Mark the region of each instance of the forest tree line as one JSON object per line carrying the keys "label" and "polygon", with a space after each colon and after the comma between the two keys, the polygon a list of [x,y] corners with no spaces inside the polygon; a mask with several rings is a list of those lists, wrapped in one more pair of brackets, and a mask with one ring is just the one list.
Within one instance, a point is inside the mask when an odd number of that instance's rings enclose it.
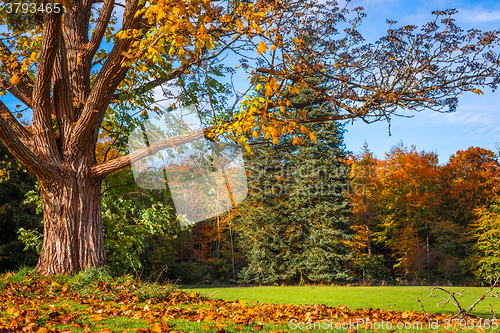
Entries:
{"label": "forest tree line", "polygon": [[[455,152],[446,164],[438,164],[438,155],[401,144],[395,146],[381,159],[375,158],[366,144],[358,155],[348,152],[343,142],[344,126],[336,122],[306,125],[310,135],[298,143],[295,136],[284,136],[279,144],[265,144],[254,147],[252,155],[245,155],[248,183],[248,197],[235,208],[209,220],[181,229],[169,192],[141,189],[136,185],[130,168],[112,174],[104,181],[102,206],[108,267],[115,274],[131,273],[146,278],[176,281],[181,284],[193,284],[203,281],[229,283],[281,284],[374,282],[396,283],[403,281],[418,283],[480,283],[498,271],[500,248],[500,213],[498,191],[498,156],[492,151],[477,147]],[[35,265],[41,244],[43,227],[39,190],[33,176],[2,147],[2,168],[0,224],[0,267],[3,272],[24,265]],[[99,158],[119,153],[103,135],[97,148]]]}

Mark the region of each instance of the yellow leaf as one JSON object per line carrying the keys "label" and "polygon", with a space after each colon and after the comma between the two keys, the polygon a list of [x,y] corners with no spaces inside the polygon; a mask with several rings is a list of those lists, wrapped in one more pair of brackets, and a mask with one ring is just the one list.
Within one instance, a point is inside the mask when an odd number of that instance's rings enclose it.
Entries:
{"label": "yellow leaf", "polygon": [[293,145],[298,145],[302,144],[301,140],[296,136],[294,136],[294,138],[292,142]]}
{"label": "yellow leaf", "polygon": [[201,24],[199,29],[199,33],[202,35],[206,35],[208,32],[208,31],[204,25],[205,24]]}
{"label": "yellow leaf", "polygon": [[316,141],[317,139],[313,133],[311,132],[309,132],[309,136],[312,141]]}
{"label": "yellow leaf", "polygon": [[277,49],[276,48],[275,44],[274,46],[273,44],[270,49],[273,50]]}
{"label": "yellow leaf", "polygon": [[473,92],[479,95],[485,94],[482,92],[482,91],[476,88],[472,90],[474,91]]}
{"label": "yellow leaf", "polygon": [[153,323],[155,324],[151,325],[150,329],[152,332],[156,332],[161,333],[162,331],[162,330],[159,324],[157,323]]}
{"label": "yellow leaf", "polygon": [[12,85],[16,85],[20,83],[20,79],[18,75],[14,75],[10,80],[10,82]]}
{"label": "yellow leaf", "polygon": [[252,137],[255,138],[259,138],[259,135],[257,131],[255,129],[252,134]]}
{"label": "yellow leaf", "polygon": [[51,286],[54,286],[61,287],[61,285],[55,281],[54,280],[51,284]]}
{"label": "yellow leaf", "polygon": [[267,45],[261,41],[258,46],[257,51],[259,55],[263,52],[266,53],[267,47]]}
{"label": "yellow leaf", "polygon": [[243,300],[239,302],[242,309],[245,309],[246,307],[246,301]]}

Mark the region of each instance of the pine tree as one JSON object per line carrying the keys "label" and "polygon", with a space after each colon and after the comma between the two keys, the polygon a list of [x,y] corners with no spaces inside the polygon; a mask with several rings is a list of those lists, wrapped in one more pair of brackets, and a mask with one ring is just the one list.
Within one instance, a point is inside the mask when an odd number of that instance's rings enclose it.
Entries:
{"label": "pine tree", "polygon": [[293,134],[283,138],[282,143],[278,145],[268,145],[257,150],[253,156],[249,158],[249,175],[250,191],[248,200],[240,210],[240,218],[237,222],[241,228],[242,241],[247,251],[248,266],[242,270],[240,276],[246,282],[272,283],[282,282],[291,283],[306,280],[318,282],[346,281],[350,279],[347,265],[352,256],[351,251],[347,243],[353,236],[349,220],[350,208],[349,202],[345,195],[350,189],[348,166],[344,162],[346,155],[343,139],[344,127],[336,122],[318,124],[310,124],[306,127],[310,134],[301,145],[295,145],[297,139]]}

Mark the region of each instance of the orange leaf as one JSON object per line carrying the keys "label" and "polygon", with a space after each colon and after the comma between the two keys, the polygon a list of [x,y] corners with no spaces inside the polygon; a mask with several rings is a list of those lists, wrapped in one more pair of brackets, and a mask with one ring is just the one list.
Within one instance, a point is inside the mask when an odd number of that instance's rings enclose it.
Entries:
{"label": "orange leaf", "polygon": [[263,52],[264,53],[266,53],[267,47],[267,45],[261,41],[258,46],[257,51],[259,55]]}
{"label": "orange leaf", "polygon": [[14,75],[10,80],[10,82],[12,85],[16,85],[20,83],[20,79],[18,75]]}
{"label": "orange leaf", "polygon": [[162,332],[162,330],[159,324],[157,323],[156,323],[150,326],[150,328],[151,332],[155,332],[160,333]]}

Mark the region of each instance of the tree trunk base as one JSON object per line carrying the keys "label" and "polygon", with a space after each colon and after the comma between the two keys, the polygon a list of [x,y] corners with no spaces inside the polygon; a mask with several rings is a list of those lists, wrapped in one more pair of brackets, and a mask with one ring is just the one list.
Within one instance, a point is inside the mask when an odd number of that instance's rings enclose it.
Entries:
{"label": "tree trunk base", "polygon": [[49,276],[59,274],[70,274],[91,267],[101,267],[106,265],[103,230],[101,212],[101,183],[82,174],[72,173],[66,173],[48,180],[40,180],[44,214],[44,239],[39,261],[36,269],[43,275]]}

